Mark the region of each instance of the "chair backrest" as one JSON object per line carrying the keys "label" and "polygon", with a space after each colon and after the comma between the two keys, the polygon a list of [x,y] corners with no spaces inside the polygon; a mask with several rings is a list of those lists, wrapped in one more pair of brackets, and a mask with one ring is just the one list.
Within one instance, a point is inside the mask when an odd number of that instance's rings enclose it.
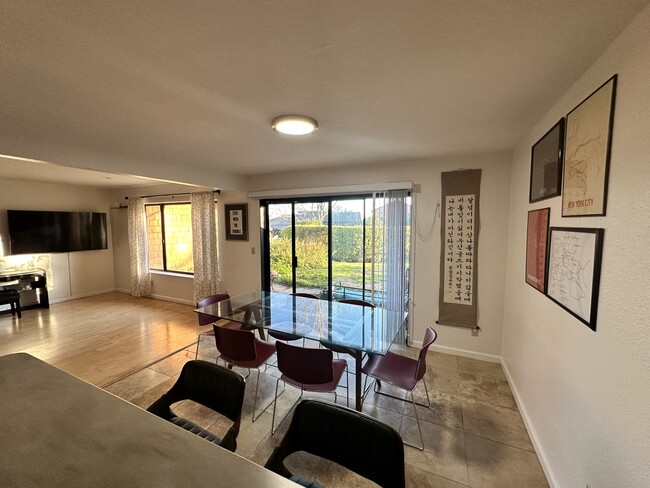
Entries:
{"label": "chair backrest", "polygon": [[401,488],[405,487],[404,447],[399,433],[389,426],[367,415],[345,407],[316,400],[302,400],[296,408],[290,426],[279,446],[274,451],[264,467],[286,477],[293,475],[284,465],[284,459],[296,451],[303,451],[333,461],[376,483],[382,487]]}
{"label": "chair backrest", "polygon": [[293,296],[306,298],[315,299],[320,299],[317,295],[310,293],[298,292],[300,293],[294,293]]}
{"label": "chair backrest", "polygon": [[249,330],[235,329],[231,329],[214,325],[213,327],[216,345],[217,349],[224,358],[231,361],[251,361],[256,359],[257,355],[254,332]]}
{"label": "chair backrest", "polygon": [[435,330],[428,326],[423,340],[422,348],[420,350],[418,360],[418,366],[416,370],[416,374],[415,379],[419,380],[423,377],[426,372],[426,357],[429,346],[437,339],[437,334]]}
{"label": "chair backrest", "polygon": [[371,303],[364,300],[354,299],[342,299],[337,301],[340,303],[343,303],[355,305],[365,306],[373,308],[375,307],[375,305]]}
{"label": "chair backrest", "polygon": [[189,399],[223,415],[232,421],[233,425],[221,442],[222,446],[233,451],[236,449],[236,438],[239,432],[245,391],[245,381],[241,375],[233,371],[215,364],[199,360],[192,360],[185,364],[178,379],[169,391],[146,410],[168,420],[175,416],[170,407],[176,402]]}
{"label": "chair backrest", "polygon": [[[230,294],[224,293],[222,294],[217,294],[208,296],[198,301],[195,308],[199,308],[219,302],[230,298]],[[215,322],[215,317],[211,315],[205,314],[198,312],[198,321],[199,325],[206,325]]]}
{"label": "chair backrest", "polygon": [[324,384],[333,381],[333,372],[332,368],[333,354],[331,350],[327,349],[306,348],[280,342],[276,342],[277,366],[280,372],[297,382],[305,384]]}

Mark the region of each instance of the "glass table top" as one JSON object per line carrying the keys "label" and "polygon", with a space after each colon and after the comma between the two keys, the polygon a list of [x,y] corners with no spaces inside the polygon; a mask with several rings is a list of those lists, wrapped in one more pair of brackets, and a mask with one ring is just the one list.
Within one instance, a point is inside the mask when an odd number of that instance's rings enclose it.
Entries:
{"label": "glass table top", "polygon": [[406,317],[406,313],[389,310],[294,296],[272,292],[256,291],[236,296],[220,302],[196,309],[197,312],[255,327],[291,333],[303,337],[360,351],[377,354],[385,354],[392,344]]}

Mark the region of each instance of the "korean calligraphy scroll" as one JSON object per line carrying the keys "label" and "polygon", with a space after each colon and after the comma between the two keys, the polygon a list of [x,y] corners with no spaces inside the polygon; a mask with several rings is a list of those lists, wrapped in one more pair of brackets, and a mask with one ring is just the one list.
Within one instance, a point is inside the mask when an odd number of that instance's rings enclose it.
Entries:
{"label": "korean calligraphy scroll", "polygon": [[441,173],[442,195],[441,256],[439,302],[439,323],[473,328],[477,326],[477,276],[478,264],[477,257],[479,222],[479,208],[481,169]]}

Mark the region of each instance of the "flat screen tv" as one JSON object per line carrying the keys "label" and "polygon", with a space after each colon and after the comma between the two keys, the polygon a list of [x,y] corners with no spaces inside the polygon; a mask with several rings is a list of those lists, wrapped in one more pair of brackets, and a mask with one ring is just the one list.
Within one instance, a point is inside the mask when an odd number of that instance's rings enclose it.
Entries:
{"label": "flat screen tv", "polygon": [[70,252],[107,249],[107,234],[106,213],[80,212],[67,212],[7,210],[11,254],[29,254]]}

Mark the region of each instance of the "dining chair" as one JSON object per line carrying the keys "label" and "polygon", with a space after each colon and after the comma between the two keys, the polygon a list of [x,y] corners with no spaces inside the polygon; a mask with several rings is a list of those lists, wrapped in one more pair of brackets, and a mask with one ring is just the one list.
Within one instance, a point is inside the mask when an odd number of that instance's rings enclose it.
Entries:
{"label": "dining chair", "polygon": [[[368,360],[362,368],[364,374],[375,379],[375,392],[387,396],[412,403],[420,436],[422,447],[406,443],[423,451],[424,443],[416,405],[430,407],[430,401],[425,378],[426,368],[426,357],[429,346],[437,339],[437,334],[433,328],[428,327],[417,360],[388,351],[385,355],[370,355]],[[382,381],[409,392],[411,397],[411,401],[380,391]],[[421,379],[423,383],[427,399],[427,404],[415,403],[413,392]],[[365,388],[364,380],[364,400],[369,390]]]}
{"label": "dining chair", "polygon": [[[322,341],[321,340],[321,344],[329,349],[330,349],[338,354],[348,354],[354,356],[355,352],[352,350],[343,346],[336,345]],[[373,308],[375,308],[375,305],[369,302],[363,300],[355,299],[341,299],[337,302],[346,304],[362,306]]]}
{"label": "dining chair", "polygon": [[295,475],[284,465],[284,460],[293,453],[301,451],[332,461],[383,487],[405,488],[404,446],[400,435],[395,429],[372,417],[345,407],[316,400],[301,400],[296,408],[287,433],[266,462],[265,467],[301,485],[318,488],[322,485]]}
{"label": "dining chair", "polygon": [[[266,329],[269,336],[277,340],[288,342],[302,339],[304,347],[305,343],[305,338],[301,336],[294,334],[270,329]],[[306,293],[296,293],[292,296],[307,298],[316,299],[320,298],[314,294]]]}
{"label": "dining chair", "polygon": [[[230,295],[226,293],[216,294],[205,297],[198,301],[196,305],[196,309],[203,307],[229,299],[230,299]],[[199,326],[202,326],[216,323],[215,316],[198,312],[198,322]],[[195,359],[197,359],[201,340],[204,336],[214,336],[214,330],[210,329],[206,331],[200,332],[197,339],[197,345],[195,355]],[[235,322],[228,322],[220,327],[232,328],[236,329],[241,328],[241,325]]]}
{"label": "dining chair", "polygon": [[[278,395],[278,389],[280,381],[300,389],[302,398],[303,392],[334,393],[335,403],[338,397],[336,389],[346,368],[346,361],[338,359],[334,359],[332,351],[327,349],[306,348],[280,342],[275,344],[277,349],[277,367],[281,374],[276,382],[275,395],[273,403],[272,428],[271,434],[275,434],[275,419]],[[346,400],[349,407],[349,383],[346,376]],[[280,426],[293,407],[292,406],[279,424]]]}
{"label": "dining chair", "polygon": [[[261,373],[260,367],[276,352],[276,345],[256,338],[253,331],[248,330],[227,328],[213,325],[214,336],[217,349],[220,354],[219,358],[223,360],[230,368],[235,366],[249,369],[249,375],[251,369],[257,369],[257,378],[254,397],[252,422],[255,422],[259,416],[255,415],[256,404],[258,395],[259,381]],[[261,413],[266,410],[267,406]]]}
{"label": "dining chair", "polygon": [[[220,366],[202,360],[191,360],[184,365],[181,374],[176,382],[169,391],[164,394],[146,410],[209,441],[233,452],[238,448],[236,441],[240,428],[245,389],[245,380],[240,374]],[[171,406],[175,403],[188,399],[207,407],[227,417],[233,424],[222,439],[209,431],[189,420],[178,416],[172,411]]]}

